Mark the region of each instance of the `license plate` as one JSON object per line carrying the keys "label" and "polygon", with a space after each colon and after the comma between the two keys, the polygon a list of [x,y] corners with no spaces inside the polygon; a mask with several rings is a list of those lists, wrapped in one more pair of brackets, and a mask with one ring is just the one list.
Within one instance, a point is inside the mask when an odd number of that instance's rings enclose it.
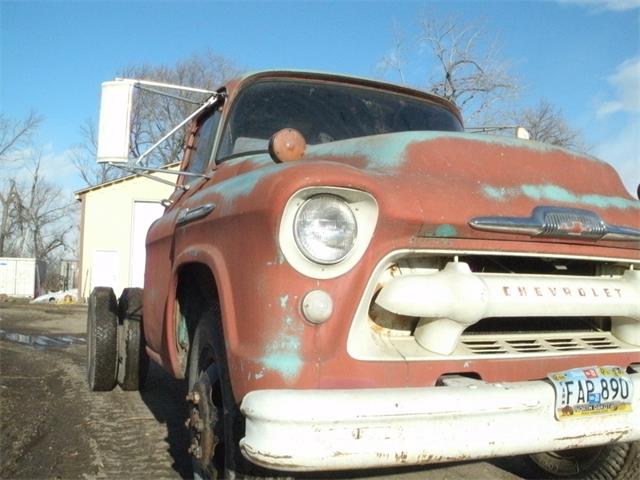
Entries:
{"label": "license plate", "polygon": [[555,392],[555,417],[559,420],[605,414],[613,414],[626,413],[632,411],[633,384],[629,375],[622,368],[615,366],[606,366],[602,367],[590,367],[573,369],[561,372],[551,373],[547,376],[552,382]]}

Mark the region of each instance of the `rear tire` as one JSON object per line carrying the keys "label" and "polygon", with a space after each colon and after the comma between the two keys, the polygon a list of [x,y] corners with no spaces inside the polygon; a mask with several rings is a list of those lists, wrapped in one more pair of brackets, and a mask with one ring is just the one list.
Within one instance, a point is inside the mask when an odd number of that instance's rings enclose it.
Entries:
{"label": "rear tire", "polygon": [[95,287],[89,298],[87,318],[87,380],[91,391],[110,391],[116,386],[117,364],[118,334],[117,302],[113,289],[106,287]]}
{"label": "rear tire", "polygon": [[145,382],[149,360],[145,348],[143,325],[143,315],[142,288],[125,288],[119,300],[118,313],[121,324],[121,333],[118,360],[118,382],[123,390],[128,391],[139,390]]}
{"label": "rear tire", "polygon": [[640,470],[640,441],[631,443],[622,443],[554,452],[548,452],[529,455],[529,458],[538,474],[538,478],[556,478],[594,480],[630,480],[639,478]]}

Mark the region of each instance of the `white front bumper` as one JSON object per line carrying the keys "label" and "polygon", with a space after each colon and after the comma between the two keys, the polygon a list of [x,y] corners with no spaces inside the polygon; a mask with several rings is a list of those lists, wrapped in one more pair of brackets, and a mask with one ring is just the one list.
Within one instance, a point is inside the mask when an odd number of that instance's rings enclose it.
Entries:
{"label": "white front bumper", "polygon": [[444,387],[341,390],[266,390],[251,392],[243,400],[241,409],[246,418],[246,436],[239,442],[243,455],[255,464],[286,471],[313,471],[423,464],[513,455],[581,447],[614,442],[628,442],[640,439],[640,372],[631,375],[634,386],[633,411],[627,414],[604,415],[559,421],[554,418],[554,390],[549,382],[540,381],[494,384],[454,377]]}

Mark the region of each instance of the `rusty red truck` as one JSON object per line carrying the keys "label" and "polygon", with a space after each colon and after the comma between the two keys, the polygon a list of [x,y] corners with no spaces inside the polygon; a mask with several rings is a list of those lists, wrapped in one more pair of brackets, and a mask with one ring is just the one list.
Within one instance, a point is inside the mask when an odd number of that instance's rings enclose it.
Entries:
{"label": "rusty red truck", "polygon": [[[144,290],[126,289],[118,301],[110,288],[96,288],[88,301],[88,380],[92,390],[109,390],[117,384],[136,390],[143,380],[147,356],[176,377],[188,379],[188,418],[195,477],[313,476],[313,472],[424,464],[525,454],[548,475],[622,479],[638,454],[640,435],[640,202],[629,195],[614,168],[597,159],[538,142],[464,132],[460,111],[444,99],[406,87],[339,75],[271,70],[246,75],[211,93],[194,114],[174,193],[165,201],[166,211],[147,232]],[[127,81],[108,82],[114,88]]]}

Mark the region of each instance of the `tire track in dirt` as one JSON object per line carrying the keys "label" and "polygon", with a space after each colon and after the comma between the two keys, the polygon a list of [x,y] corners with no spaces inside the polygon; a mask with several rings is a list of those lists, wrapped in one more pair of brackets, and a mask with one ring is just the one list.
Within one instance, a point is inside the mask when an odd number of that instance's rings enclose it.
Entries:
{"label": "tire track in dirt", "polygon": [[150,376],[142,392],[125,392],[117,388],[110,392],[90,392],[86,383],[84,365],[74,362],[66,365],[65,379],[69,384],[65,398],[71,402],[79,400],[84,406],[87,429],[94,455],[93,464],[96,469],[94,474],[96,478],[183,478],[191,475],[189,458],[187,452],[188,433],[182,422],[185,418],[184,396],[186,392],[181,383],[172,379],[157,368],[151,368]]}
{"label": "tire track in dirt", "polygon": [[2,426],[0,448],[2,452],[0,474],[1,478],[82,478],[82,474],[89,470],[86,466],[86,458],[90,455],[82,428],[82,419],[78,412],[77,405],[69,405],[61,401],[65,386],[65,369],[60,365],[69,359],[60,360],[59,350],[44,351],[21,345],[0,341],[0,351],[2,358],[2,369],[0,377],[2,392],[0,399]]}

